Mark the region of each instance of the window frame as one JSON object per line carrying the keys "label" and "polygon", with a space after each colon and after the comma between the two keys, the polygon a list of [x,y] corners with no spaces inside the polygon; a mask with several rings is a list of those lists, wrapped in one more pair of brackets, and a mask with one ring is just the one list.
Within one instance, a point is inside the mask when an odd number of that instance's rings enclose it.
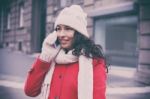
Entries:
{"label": "window frame", "polygon": [[24,3],[22,1],[19,5],[19,28],[23,28],[24,26]]}
{"label": "window frame", "polygon": [[7,11],[7,25],[6,26],[7,30],[10,30],[11,28],[11,13],[9,8]]}

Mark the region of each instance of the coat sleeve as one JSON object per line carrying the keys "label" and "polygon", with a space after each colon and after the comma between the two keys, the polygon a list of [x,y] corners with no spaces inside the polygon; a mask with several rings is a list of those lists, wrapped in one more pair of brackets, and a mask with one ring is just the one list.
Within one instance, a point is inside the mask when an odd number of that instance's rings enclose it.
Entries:
{"label": "coat sleeve", "polygon": [[50,63],[45,62],[41,60],[38,58],[37,58],[28,74],[25,84],[24,89],[25,94],[31,97],[34,97],[39,95],[41,91],[42,84],[44,80],[45,76],[48,71],[50,67]]}
{"label": "coat sleeve", "polygon": [[105,93],[106,91],[106,74],[105,67],[105,63],[103,59],[97,59],[99,60],[94,60],[93,63],[94,64],[93,71],[93,83],[94,85],[93,88],[94,86],[93,91],[93,99],[106,99]]}

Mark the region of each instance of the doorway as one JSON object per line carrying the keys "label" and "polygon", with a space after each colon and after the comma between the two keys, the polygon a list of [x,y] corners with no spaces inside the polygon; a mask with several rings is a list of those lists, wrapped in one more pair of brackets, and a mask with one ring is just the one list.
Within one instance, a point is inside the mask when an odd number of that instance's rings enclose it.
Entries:
{"label": "doorway", "polygon": [[41,51],[42,43],[44,39],[46,32],[45,34],[46,30],[46,6],[47,8],[46,4],[47,0],[32,0],[32,20],[31,35],[31,51],[32,53],[36,52],[40,52]]}

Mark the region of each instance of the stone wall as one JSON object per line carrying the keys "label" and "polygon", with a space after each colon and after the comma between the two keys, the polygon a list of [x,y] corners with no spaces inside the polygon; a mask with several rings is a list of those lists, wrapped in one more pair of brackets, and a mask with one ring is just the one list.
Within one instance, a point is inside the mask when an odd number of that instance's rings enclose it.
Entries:
{"label": "stone wall", "polygon": [[[27,53],[30,52],[30,41],[31,37],[30,39],[31,29],[31,14],[32,8],[31,10],[32,6],[31,7],[32,3],[32,0],[25,0],[27,1],[21,0],[14,0],[8,3],[10,3],[10,4],[5,6],[4,13],[4,18],[5,22],[4,27],[4,31],[3,46],[6,47],[7,47],[13,50],[20,51]],[[24,23],[23,27],[21,27],[19,26],[20,14],[20,10],[19,6],[21,2],[22,3],[24,7]],[[7,20],[6,22],[7,18],[8,9],[9,7],[10,15],[10,27],[11,28],[7,29]]]}
{"label": "stone wall", "polygon": [[[14,50],[21,50],[21,51],[26,53],[30,53],[31,51],[31,38],[32,40],[31,34],[32,16],[32,0],[14,0],[9,3],[11,4],[6,6],[10,7],[11,15],[11,29],[7,30],[6,28],[6,24],[5,23],[4,41],[4,45]],[[78,4],[82,6],[85,11],[88,15],[88,31],[92,37],[93,33],[94,29],[93,30],[94,22],[94,18],[92,17],[90,17],[90,13],[95,10],[99,9],[103,9],[104,10],[110,7],[116,6],[120,4],[123,4],[129,2],[134,2],[134,0],[68,0],[65,2],[61,3],[62,1],[66,1],[67,0],[47,0],[46,19],[46,34],[48,34],[54,30],[53,26],[54,26],[55,19],[58,14],[62,8],[63,9],[66,5],[67,6],[74,4]],[[19,28],[19,3],[22,2],[24,3],[24,26],[23,28]],[[8,12],[6,11],[5,11],[6,13]],[[100,16],[95,16],[98,17]],[[4,15],[6,16],[6,14]],[[5,18],[6,21],[6,17]],[[21,49],[20,48],[21,46]]]}
{"label": "stone wall", "polygon": [[139,53],[139,60],[137,72],[136,74],[137,74],[136,76],[138,77],[135,79],[143,83],[150,84],[150,9],[149,11],[150,7],[150,1],[148,0],[140,0],[138,1],[139,9],[139,36],[140,34],[139,43],[140,50]]}

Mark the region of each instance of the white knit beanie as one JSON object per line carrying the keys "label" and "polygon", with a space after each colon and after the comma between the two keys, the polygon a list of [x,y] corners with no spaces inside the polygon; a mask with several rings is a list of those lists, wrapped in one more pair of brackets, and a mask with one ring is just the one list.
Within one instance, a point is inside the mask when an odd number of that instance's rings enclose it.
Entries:
{"label": "white knit beanie", "polygon": [[56,26],[60,24],[69,26],[76,30],[85,36],[89,38],[89,35],[87,31],[87,15],[79,5],[72,5],[72,6],[64,8],[60,13],[56,19],[55,24],[55,29],[56,27]]}

